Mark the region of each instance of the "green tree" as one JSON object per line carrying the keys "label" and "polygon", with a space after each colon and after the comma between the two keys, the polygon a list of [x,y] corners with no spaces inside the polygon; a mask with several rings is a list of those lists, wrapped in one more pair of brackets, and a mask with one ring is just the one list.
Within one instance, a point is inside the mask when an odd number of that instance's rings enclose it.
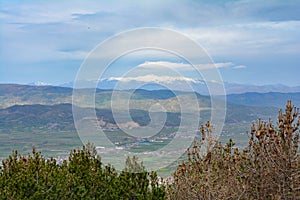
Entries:
{"label": "green tree", "polygon": [[[15,151],[7,159],[3,161],[0,173],[0,199],[113,199],[163,199],[167,196],[164,187],[156,183],[157,176],[144,170],[139,173],[133,173],[124,171],[118,174],[113,166],[109,165],[103,166],[100,158],[96,153],[95,147],[89,143],[78,150],[71,150],[68,160],[64,160],[62,164],[58,164],[54,158],[48,159],[43,158],[40,153],[33,148],[32,154],[24,157]],[[143,165],[136,163],[140,169],[144,169]],[[137,161],[136,157],[131,161]]]}
{"label": "green tree", "polygon": [[131,158],[128,156],[126,160],[125,165],[124,171],[126,172],[133,173],[141,173],[146,171],[142,161],[139,164],[138,157],[136,156],[134,156]]}

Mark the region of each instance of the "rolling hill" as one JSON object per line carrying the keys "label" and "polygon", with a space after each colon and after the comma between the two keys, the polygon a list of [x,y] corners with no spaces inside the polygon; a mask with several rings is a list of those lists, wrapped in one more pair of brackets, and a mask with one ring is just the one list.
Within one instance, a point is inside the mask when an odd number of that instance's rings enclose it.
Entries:
{"label": "rolling hill", "polygon": [[[72,112],[72,88],[48,86],[34,86],[7,84],[0,84],[0,157],[6,157],[12,149],[17,149],[23,151],[29,151],[33,145],[44,151],[52,155],[57,151],[67,151],[71,148],[81,145],[81,142],[76,132]],[[111,109],[111,102],[112,90],[103,90],[97,89],[95,97],[96,107],[96,113],[99,125],[105,130],[108,130],[110,134],[118,134],[118,126],[123,126],[142,127],[148,125],[151,120],[149,110],[152,105],[158,104],[163,105],[167,113],[167,119],[164,127],[172,128],[164,133],[167,137],[180,123],[180,113],[181,109],[177,98],[180,97],[188,107],[188,112],[199,113],[201,118],[201,123],[205,123],[210,117],[210,97],[198,94],[196,94],[200,107],[192,104],[189,100],[193,93],[178,91],[161,90],[151,91],[140,89],[136,90],[114,91],[119,98],[113,100],[117,105],[126,102],[126,98],[130,95],[130,115],[133,121],[124,118],[121,124],[116,125]],[[238,135],[250,129],[250,123],[259,118],[266,120],[272,118],[274,122],[278,111],[278,107],[283,107],[287,99],[291,98],[297,100],[299,93],[288,94],[280,93],[268,93],[264,94],[250,93],[228,96],[227,109],[225,124],[223,131],[224,137],[237,137],[236,141],[238,145],[243,145],[244,138]],[[120,107],[118,113],[121,117],[127,113]],[[83,112],[91,108],[87,106],[79,108]],[[124,135],[120,139],[128,139],[128,136]],[[85,101],[84,94],[82,100]],[[83,95],[85,91],[83,88]]]}
{"label": "rolling hill", "polygon": [[300,107],[300,92],[294,93],[288,93],[270,92],[266,93],[248,92],[249,93],[237,94],[233,94],[227,95],[227,101],[230,102],[243,105],[262,106],[270,106],[274,107],[281,108],[287,100],[292,100],[293,104],[299,107]]}

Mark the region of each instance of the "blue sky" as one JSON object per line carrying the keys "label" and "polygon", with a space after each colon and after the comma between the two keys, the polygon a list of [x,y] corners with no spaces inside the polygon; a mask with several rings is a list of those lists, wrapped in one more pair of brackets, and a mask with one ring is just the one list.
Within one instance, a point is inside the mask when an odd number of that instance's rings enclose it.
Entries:
{"label": "blue sky", "polygon": [[[42,81],[52,84],[60,84],[73,81],[81,64],[90,51],[102,41],[122,31],[143,27],[159,27],[173,29],[182,33],[193,39],[204,47],[217,65],[224,81],[238,83],[262,85],[267,84],[283,84],[292,86],[300,85],[299,73],[300,61],[300,2],[296,0],[272,0],[204,1],[137,1],[81,1],[77,0],[69,1],[27,1],[1,0],[0,8],[0,83],[28,83],[38,81]],[[174,66],[178,60],[167,57],[154,59],[144,56],[131,56],[120,60],[106,77],[122,75],[117,65],[127,66],[127,69],[141,65],[146,61],[161,62],[167,65]]]}

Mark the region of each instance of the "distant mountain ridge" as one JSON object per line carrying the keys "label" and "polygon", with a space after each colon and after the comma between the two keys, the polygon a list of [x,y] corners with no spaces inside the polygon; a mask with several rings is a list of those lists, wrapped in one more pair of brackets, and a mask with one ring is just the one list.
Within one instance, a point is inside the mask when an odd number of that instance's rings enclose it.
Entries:
{"label": "distant mountain ridge", "polygon": [[[16,105],[25,105],[36,104],[51,105],[65,103],[72,103],[72,95],[73,89],[71,88],[55,86],[35,86],[11,84],[0,84],[0,108],[4,108]],[[287,100],[292,100],[295,106],[300,107],[300,92],[290,93],[269,92],[265,93],[251,92],[239,94],[231,94],[227,95],[227,101],[230,103],[251,106],[270,106],[280,108],[285,104]],[[173,91],[165,89],[157,90],[152,90],[139,89],[135,90],[130,90],[118,91],[119,94],[129,94],[133,93],[131,99],[140,103],[144,100],[151,101],[164,101],[173,99],[172,101],[176,100],[176,95],[190,95],[195,93],[180,91]],[[96,94],[96,100],[101,108],[105,108],[108,106],[113,90],[109,90],[97,89]],[[196,93],[199,99],[201,99],[203,106],[208,105],[210,101],[210,97]]]}
{"label": "distant mountain ridge", "polygon": [[[119,87],[124,90],[129,89],[133,89],[137,88],[149,90],[156,90],[167,89],[166,87],[162,86],[163,84],[171,88],[175,88],[179,91],[185,91],[189,92],[194,91],[200,94],[205,95],[209,95],[206,82],[202,80],[196,80],[188,82],[191,87],[187,87],[184,81],[173,81],[163,82],[159,83],[154,81],[152,82],[135,81],[135,80],[123,82],[113,79],[103,79],[97,83],[93,81],[80,81],[80,85],[86,85],[86,87],[93,87],[97,86],[97,88],[102,89],[110,90],[115,88],[119,83]],[[300,92],[300,86],[288,86],[280,84],[268,85],[256,85],[244,84],[232,83],[224,82],[224,85],[226,94],[238,94],[250,92],[266,93],[271,92],[292,93],[296,92]],[[74,87],[74,82],[68,82],[59,86],[66,87]],[[211,85],[218,84],[213,82],[212,81]]]}
{"label": "distant mountain ridge", "polygon": [[292,100],[293,104],[298,107],[300,107],[300,92],[292,93],[286,93],[272,92],[264,93],[250,92],[246,92],[248,93],[238,94],[233,94],[227,95],[227,101],[230,102],[243,105],[260,106],[270,106],[279,108],[282,107],[283,102],[285,102],[288,100]]}
{"label": "distant mountain ridge", "polygon": [[[189,99],[195,93],[165,90],[158,90],[152,91],[140,89],[134,91],[130,90],[121,91],[105,90],[98,89],[95,94],[95,100],[96,108],[102,110],[104,109],[111,110],[112,93],[117,92],[121,99],[116,99],[117,103],[118,104],[123,102],[127,95],[131,95],[130,100],[131,102],[130,109],[135,110],[141,110],[148,111],[151,106],[157,103],[164,105],[168,112],[180,112],[181,110],[177,97],[179,94],[187,101],[186,103],[191,112],[200,112],[204,113],[209,111],[210,105],[210,97],[196,94],[200,108],[196,105],[190,104]],[[292,99],[294,104],[299,107],[300,101],[300,93],[267,93],[263,94],[259,93],[246,93],[244,94],[228,95],[227,100],[228,116],[226,120],[228,122],[249,121],[257,118],[265,113],[266,117],[270,116],[277,112],[278,108],[282,108],[285,103],[288,99]],[[14,105],[31,105],[56,106],[55,108],[61,108],[65,111],[66,105],[71,105],[72,101],[72,88],[52,86],[35,86],[6,84],[0,84],[0,108],[14,108]],[[32,107],[36,109],[38,106]],[[27,107],[19,107],[24,109]],[[84,107],[89,108],[89,106]],[[52,107],[47,107],[48,109]]]}

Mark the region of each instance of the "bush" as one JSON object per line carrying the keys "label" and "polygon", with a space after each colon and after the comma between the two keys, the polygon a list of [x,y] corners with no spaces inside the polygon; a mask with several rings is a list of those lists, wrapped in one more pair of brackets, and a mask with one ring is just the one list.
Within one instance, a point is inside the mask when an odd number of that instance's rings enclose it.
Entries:
{"label": "bush", "polygon": [[5,160],[3,162],[0,177],[0,199],[165,199],[166,194],[164,187],[157,184],[157,173],[144,171],[140,173],[136,173],[124,172],[118,173],[111,165],[103,166],[99,157],[96,156],[95,149],[89,144],[80,149],[71,151],[68,161],[65,160],[62,165],[57,164],[55,159],[52,158],[48,160],[42,157],[40,153],[33,150],[32,154],[27,156],[22,156],[15,152]]}
{"label": "bush", "polygon": [[218,143],[216,139],[212,137],[212,125],[208,122],[205,126],[201,126],[202,140],[199,142],[195,142],[192,148],[186,149],[187,160],[182,162],[177,168],[174,174],[174,183],[168,187],[168,195],[169,199],[299,199],[300,195],[300,161],[298,152],[300,119],[298,109],[292,106],[291,100],[287,102],[285,115],[280,109],[277,124],[277,128],[270,122],[266,123],[259,120],[256,125],[252,124],[251,134],[248,147],[241,151],[235,148],[232,139],[225,145]]}

